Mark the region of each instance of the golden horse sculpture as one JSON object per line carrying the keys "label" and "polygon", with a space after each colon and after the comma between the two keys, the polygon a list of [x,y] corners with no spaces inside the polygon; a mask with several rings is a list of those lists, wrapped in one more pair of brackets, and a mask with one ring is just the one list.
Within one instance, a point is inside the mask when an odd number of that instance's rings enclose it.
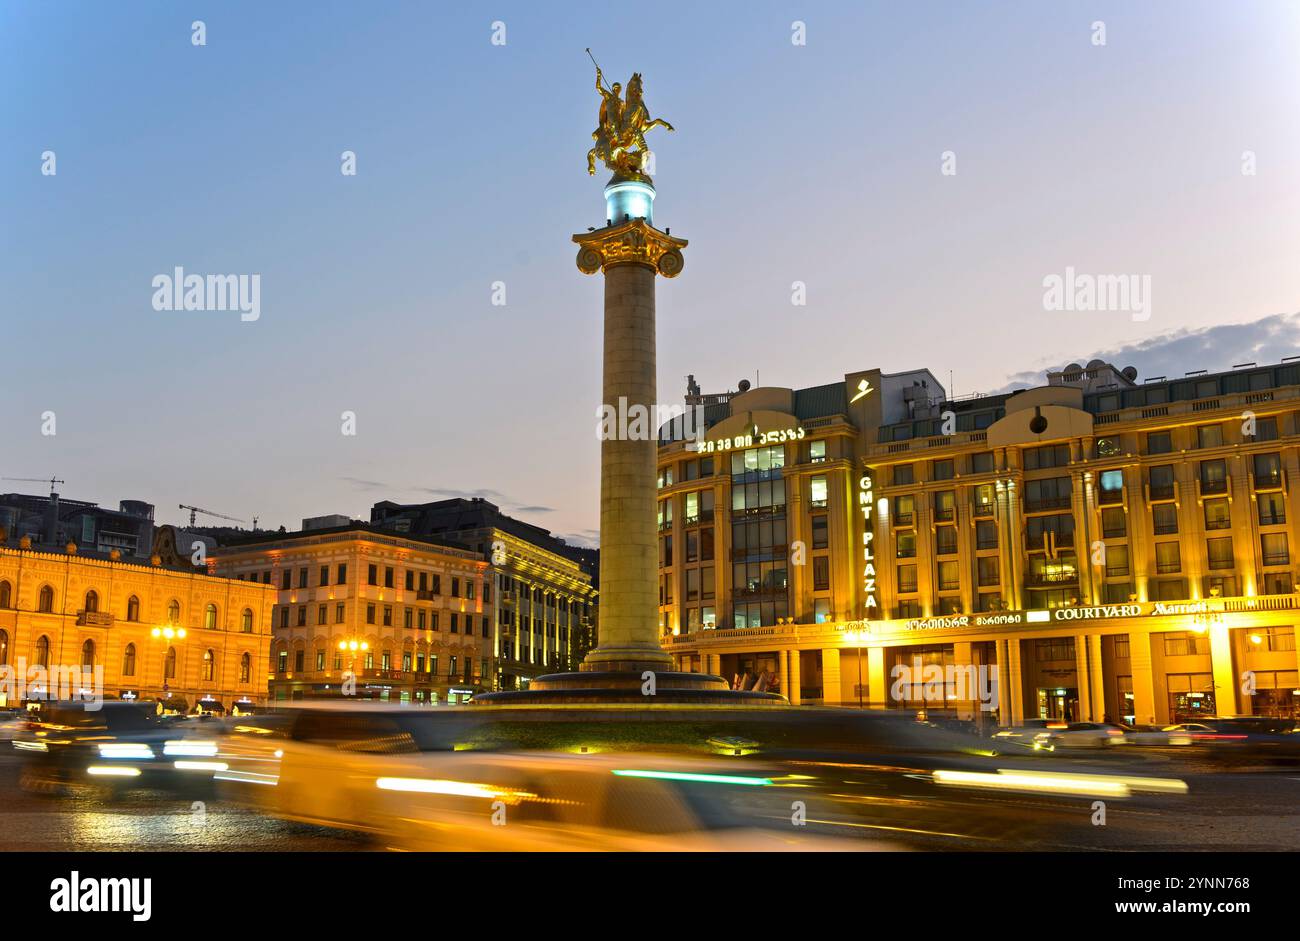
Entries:
{"label": "golden horse sculpture", "polygon": [[592,176],[596,171],[595,161],[598,157],[616,174],[627,178],[651,181],[645,170],[648,152],[644,134],[653,128],[661,126],[672,132],[674,127],[662,118],[651,119],[642,97],[643,86],[640,73],[634,73],[628,82],[626,99],[620,98],[621,85],[615,82],[608,91],[603,87],[601,71],[598,66],[596,74],[596,87],[602,98],[599,111],[598,126],[591,134],[595,144],[588,152],[588,171]]}

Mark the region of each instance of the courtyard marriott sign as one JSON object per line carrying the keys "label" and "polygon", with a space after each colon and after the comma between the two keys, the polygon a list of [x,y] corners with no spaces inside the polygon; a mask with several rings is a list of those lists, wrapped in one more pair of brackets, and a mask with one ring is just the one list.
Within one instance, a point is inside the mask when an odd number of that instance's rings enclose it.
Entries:
{"label": "courtyard marriott sign", "polygon": [[966,615],[935,616],[894,622],[894,629],[919,630],[935,630],[992,627],[1027,624],[1045,624],[1053,622],[1104,620],[1143,617],[1191,616],[1210,613],[1211,609],[1209,602],[1203,601],[1130,603],[1094,606],[1079,606],[1019,611],[990,612]]}

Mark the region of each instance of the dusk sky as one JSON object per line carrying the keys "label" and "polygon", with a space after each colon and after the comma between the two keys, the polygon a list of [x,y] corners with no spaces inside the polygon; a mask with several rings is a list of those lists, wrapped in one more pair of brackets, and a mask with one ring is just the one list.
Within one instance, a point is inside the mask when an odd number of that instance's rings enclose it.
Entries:
{"label": "dusk sky", "polygon": [[[122,498],[155,502],[160,522],[182,522],[184,502],[274,527],[333,512],[367,518],[372,502],[476,494],[576,542],[593,539],[598,513],[601,280],[578,272],[571,234],[603,223],[605,170],[589,178],[584,160],[598,108],[589,45],[612,82],[642,71],[649,111],[677,128],[653,131],[657,224],[690,241],[682,277],[658,282],[660,400],[679,402],[690,372],[707,392],[731,389],[741,377],[790,388],[833,382],[852,370],[929,368],[959,396],[1039,380],[1046,369],[1101,356],[1149,375],[1277,361],[1300,348],[1300,5],[1294,2],[1006,3],[973,4],[790,2],[609,4],[195,3],[0,3],[0,280],[3,284],[0,476],[65,478],[62,494],[115,507]],[[237,311],[155,311],[152,279],[179,266],[191,273],[261,275],[261,318],[243,323]],[[1045,311],[1043,278],[1067,271],[1151,276],[1151,314]],[[341,412],[356,412],[357,435],[341,434]],[[807,284],[807,306],[791,305],[793,281]],[[40,485],[0,481],[0,491],[42,492]],[[192,21],[205,22],[206,46],[191,45]],[[791,44],[793,21],[806,22],[807,45]],[[356,152],[356,176],[339,172],[345,150]],[[495,20],[506,24],[506,45],[491,44]],[[940,172],[943,152],[955,153],[956,175]],[[45,411],[55,412],[57,434],[41,434]],[[42,174],[43,152],[55,152],[57,173]],[[496,281],[506,284],[506,305],[491,304]],[[1105,22],[1105,46],[1094,45],[1094,21]]]}

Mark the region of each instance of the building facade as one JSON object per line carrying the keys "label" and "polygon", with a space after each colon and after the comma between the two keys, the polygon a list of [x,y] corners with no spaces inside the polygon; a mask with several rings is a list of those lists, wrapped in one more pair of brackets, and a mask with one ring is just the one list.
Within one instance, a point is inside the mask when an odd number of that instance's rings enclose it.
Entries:
{"label": "building facade", "polygon": [[1097,361],[1049,374],[1046,386],[952,402],[928,370],[892,375],[875,370],[845,376],[843,382],[802,390],[763,388],[687,401],[703,410],[706,431],[698,442],[663,432],[660,446],[661,623],[666,643],[683,669],[720,673],[743,684],[763,675],[795,702],[928,709],[1015,724],[1030,716],[1168,723],[1206,715],[1296,715],[1300,694],[1295,646],[1295,527],[1300,497],[1289,488],[1300,468],[1300,363],[1136,382],[1136,372]]}
{"label": "building facade", "polygon": [[523,689],[537,675],[575,670],[594,642],[596,593],[591,573],[599,561],[593,552],[569,546],[548,531],[502,513],[497,506],[481,498],[446,500],[408,506],[384,501],[372,507],[372,524],[398,532],[434,536],[466,546],[489,560],[496,589],[491,617],[497,626],[492,653],[498,666],[497,689]]}
{"label": "building facade", "polygon": [[497,601],[488,564],[479,552],[426,537],[398,535],[357,522],[339,527],[306,529],[296,533],[264,533],[223,546],[208,558],[211,570],[237,580],[259,582],[275,592],[272,647],[269,653],[270,693],[273,701],[341,695],[349,673],[356,683],[346,694],[391,701],[433,704],[466,702],[474,693],[496,688],[494,605]]}
{"label": "building facade", "polygon": [[34,548],[30,536],[11,541],[5,536],[0,543],[0,664],[17,671],[20,664],[46,670],[103,668],[103,694],[110,698],[166,700],[172,711],[228,711],[266,703],[271,614],[275,594],[266,586],[162,567],[160,559],[124,561],[116,549],[101,555],[79,551],[75,545]]}

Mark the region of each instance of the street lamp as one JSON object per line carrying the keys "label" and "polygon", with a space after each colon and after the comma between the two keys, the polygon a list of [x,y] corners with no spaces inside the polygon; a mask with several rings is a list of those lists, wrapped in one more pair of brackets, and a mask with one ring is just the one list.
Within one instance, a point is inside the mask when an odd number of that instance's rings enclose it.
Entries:
{"label": "street lamp", "polygon": [[356,675],[355,668],[355,663],[356,655],[358,651],[364,652],[369,650],[369,646],[367,642],[353,639],[351,640],[340,640],[337,645],[339,651],[347,651],[351,653],[349,664],[349,672],[351,672],[354,679]]}

